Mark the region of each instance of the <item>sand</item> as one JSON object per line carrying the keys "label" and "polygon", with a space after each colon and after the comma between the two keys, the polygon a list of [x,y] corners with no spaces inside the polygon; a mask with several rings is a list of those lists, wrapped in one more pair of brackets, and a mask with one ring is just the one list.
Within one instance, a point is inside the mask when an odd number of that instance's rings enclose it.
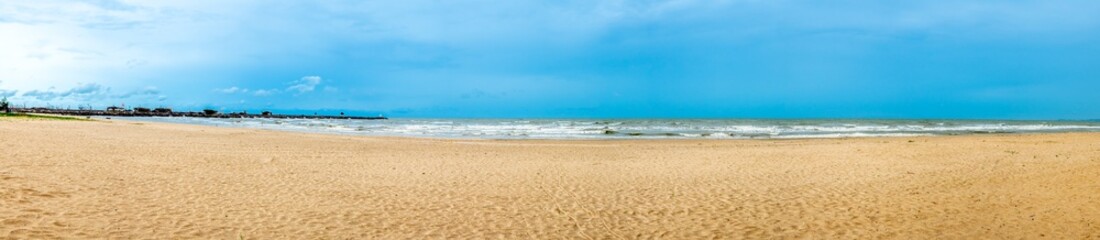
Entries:
{"label": "sand", "polygon": [[1100,239],[1100,134],[1090,133],[894,138],[788,140],[632,140],[588,141],[423,139],[345,136],[119,121],[0,121],[0,238],[313,239],[485,238],[616,239],[785,238]]}

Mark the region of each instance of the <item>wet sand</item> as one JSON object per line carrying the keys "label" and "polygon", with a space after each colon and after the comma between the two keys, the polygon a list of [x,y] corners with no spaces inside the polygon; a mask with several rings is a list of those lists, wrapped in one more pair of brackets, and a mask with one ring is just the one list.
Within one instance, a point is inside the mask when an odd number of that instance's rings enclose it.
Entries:
{"label": "wet sand", "polygon": [[594,141],[417,139],[328,135],[121,121],[0,121],[0,238],[319,239],[478,238],[668,239],[729,238],[806,238],[1100,239],[1100,134],[1090,133],[893,138],[782,140],[621,140]]}

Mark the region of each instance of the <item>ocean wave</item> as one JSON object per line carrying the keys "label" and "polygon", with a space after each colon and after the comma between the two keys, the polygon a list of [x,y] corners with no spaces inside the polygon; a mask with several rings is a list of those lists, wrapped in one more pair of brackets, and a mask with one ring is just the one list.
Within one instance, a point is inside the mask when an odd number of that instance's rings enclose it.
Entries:
{"label": "ocean wave", "polygon": [[939,121],[917,120],[652,120],[547,120],[533,119],[511,120],[489,119],[411,119],[407,120],[277,119],[223,119],[168,117],[135,118],[131,120],[157,121],[229,127],[239,127],[297,131],[382,136],[398,136],[460,138],[515,138],[538,139],[777,139],[810,138],[885,137],[899,137],[1001,133],[1088,132],[1100,132],[1100,122],[1025,121]]}

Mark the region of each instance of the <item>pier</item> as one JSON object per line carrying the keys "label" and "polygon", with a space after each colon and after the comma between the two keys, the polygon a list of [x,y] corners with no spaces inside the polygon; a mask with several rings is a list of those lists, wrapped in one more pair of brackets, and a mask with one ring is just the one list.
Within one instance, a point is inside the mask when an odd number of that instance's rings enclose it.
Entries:
{"label": "pier", "polygon": [[78,110],[64,109],[42,108],[12,108],[12,112],[30,113],[49,114],[73,116],[95,116],[118,117],[183,117],[206,118],[257,118],[280,119],[343,119],[366,120],[384,120],[389,118],[382,116],[373,117],[353,116],[313,115],[297,114],[299,115],[281,114],[275,114],[266,111],[259,114],[251,114],[244,112],[238,112],[222,113],[212,110],[206,110],[199,112],[193,112],[189,111],[181,112],[176,112],[166,108],[150,109],[144,108],[124,109],[115,107],[111,107],[106,110]]}

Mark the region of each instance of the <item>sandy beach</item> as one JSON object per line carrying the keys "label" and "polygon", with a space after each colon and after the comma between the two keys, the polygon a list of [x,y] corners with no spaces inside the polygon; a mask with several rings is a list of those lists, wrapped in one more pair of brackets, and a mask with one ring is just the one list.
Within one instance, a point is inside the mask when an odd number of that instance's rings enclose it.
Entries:
{"label": "sandy beach", "polygon": [[164,239],[400,239],[404,238],[605,239],[915,238],[922,239],[1100,239],[1100,133],[789,140],[622,140],[588,141],[423,139],[329,135],[122,121],[0,120],[0,238],[23,239],[61,238]]}

